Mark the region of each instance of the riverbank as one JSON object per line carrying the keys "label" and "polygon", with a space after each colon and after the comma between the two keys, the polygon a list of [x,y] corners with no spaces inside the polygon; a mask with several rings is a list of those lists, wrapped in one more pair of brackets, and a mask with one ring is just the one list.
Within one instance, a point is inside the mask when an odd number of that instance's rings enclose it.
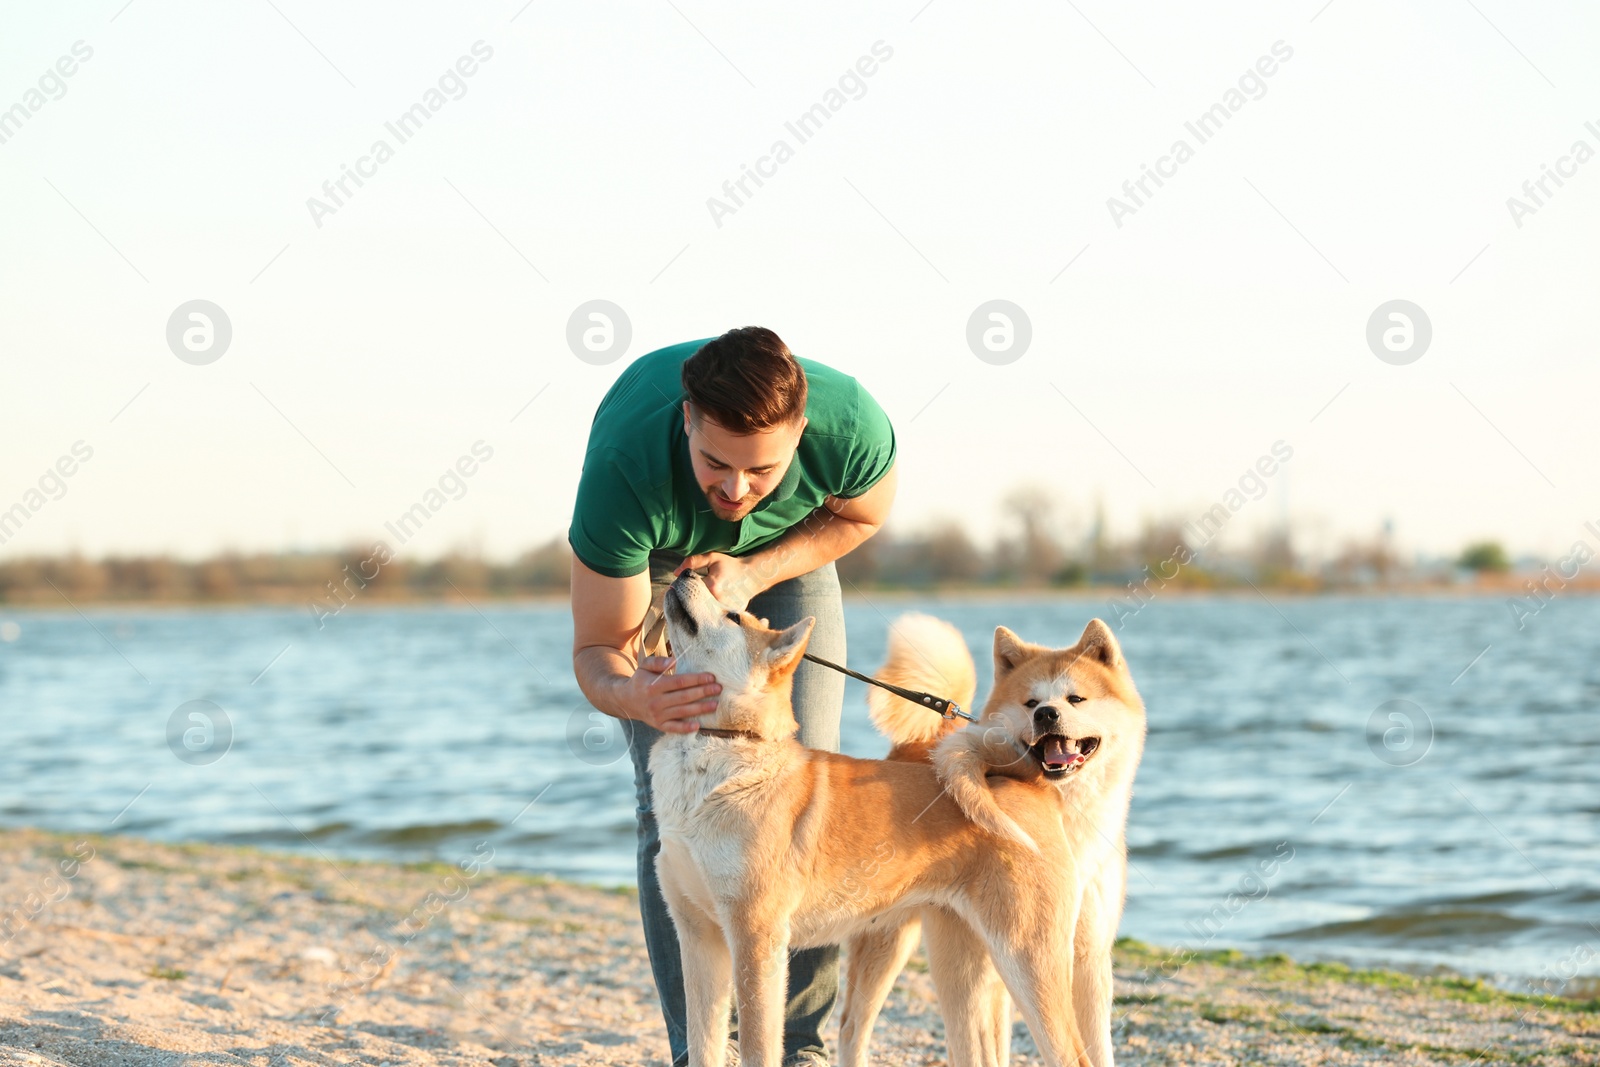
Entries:
{"label": "riverbank", "polygon": [[[9,829],[0,839],[0,1064],[169,1065],[188,1063],[431,1065],[645,1065],[665,1063],[665,1041],[632,894],[495,871],[486,845],[452,865],[361,863],[226,847]],[[1600,1004],[1511,996],[1470,980],[1428,979],[1217,953],[1185,960],[1135,942],[1118,948],[1119,1064],[1190,1065],[1259,1061],[1289,1064],[1593,1064],[1600,1056]],[[897,1065],[943,1062],[941,1027],[927,970],[916,959],[897,985],[874,1037],[875,1063]],[[1023,1027],[1018,1024],[1013,1063],[1037,1063]]]}
{"label": "riverbank", "polygon": [[[571,594],[565,589],[503,593],[476,587],[430,594],[398,590],[349,599],[343,606],[314,590],[269,591],[242,597],[64,597],[57,591],[31,592],[0,598],[0,617],[23,618],[30,614],[67,614],[85,608],[107,613],[119,611],[272,610],[287,608],[304,611],[314,621],[322,617],[315,607],[319,604],[332,613],[412,609],[457,608],[467,611],[489,605],[499,608],[568,606]],[[1396,597],[1461,600],[1473,598],[1522,601],[1531,609],[1539,606],[1525,587],[1528,575],[1513,579],[1476,582],[1424,582],[1351,586],[1295,583],[1191,585],[1173,584],[1159,588],[1161,599],[1237,599],[1259,603],[1263,594],[1300,600],[1354,598],[1373,600]],[[841,592],[845,601],[894,603],[935,599],[958,602],[998,599],[1021,602],[1099,600],[1135,608],[1140,600],[1127,585],[1093,584],[1050,586],[1020,586],[993,584],[940,585],[923,587],[846,584]],[[1563,600],[1600,596],[1600,581],[1573,581],[1556,591]],[[1540,594],[1546,602],[1555,594]]]}

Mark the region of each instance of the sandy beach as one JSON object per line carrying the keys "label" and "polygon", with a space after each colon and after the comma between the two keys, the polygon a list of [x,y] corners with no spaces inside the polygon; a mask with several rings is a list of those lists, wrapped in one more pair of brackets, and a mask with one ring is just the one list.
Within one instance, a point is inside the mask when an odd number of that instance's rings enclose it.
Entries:
{"label": "sandy beach", "polygon": [[[665,1065],[666,1045],[632,894],[495,871],[487,846],[453,864],[399,865],[211,846],[11,829],[0,840],[0,1065],[229,1064],[497,1065]],[[1119,1064],[1600,1064],[1600,1004],[1511,996],[1466,979],[1428,979],[1217,953],[1187,960],[1131,941],[1117,950]],[[897,1065],[944,1063],[940,1020],[926,969],[915,959],[891,996],[874,1038],[875,1063]],[[1014,1039],[1014,1063],[1038,1063],[1020,1022]]]}

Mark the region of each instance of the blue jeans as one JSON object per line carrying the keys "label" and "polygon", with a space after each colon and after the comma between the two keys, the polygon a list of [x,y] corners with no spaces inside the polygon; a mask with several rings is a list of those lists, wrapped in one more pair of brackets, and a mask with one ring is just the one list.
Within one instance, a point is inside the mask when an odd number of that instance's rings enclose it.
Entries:
{"label": "blue jeans", "polygon": [[[659,886],[655,863],[660,847],[647,763],[650,749],[663,734],[642,722],[623,720],[635,770],[638,828],[637,869],[640,909],[650,961],[668,1031],[673,1067],[685,1067],[688,1061],[685,1000],[681,956],[676,933]],[[838,946],[826,946],[790,953],[785,1019],[784,1062],[827,1062],[821,1031],[835,1003],[838,989]],[[809,615],[817,619],[807,650],[834,662],[844,663],[846,648],[841,592],[834,565],[829,563],[807,574],[780,583],[752,599],[747,609],[776,628],[785,628]],[[793,702],[802,745],[837,752],[845,676],[810,662],[802,662],[793,679]],[[681,557],[666,553],[651,554],[651,583],[670,584]]]}

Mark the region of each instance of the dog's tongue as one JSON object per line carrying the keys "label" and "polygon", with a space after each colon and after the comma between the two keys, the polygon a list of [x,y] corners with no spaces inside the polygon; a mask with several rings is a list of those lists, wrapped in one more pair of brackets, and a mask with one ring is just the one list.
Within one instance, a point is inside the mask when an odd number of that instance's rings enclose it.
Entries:
{"label": "dog's tongue", "polygon": [[1047,767],[1054,768],[1064,767],[1070,764],[1073,754],[1068,751],[1066,744],[1066,739],[1060,736],[1050,736],[1045,739],[1042,750],[1042,761]]}

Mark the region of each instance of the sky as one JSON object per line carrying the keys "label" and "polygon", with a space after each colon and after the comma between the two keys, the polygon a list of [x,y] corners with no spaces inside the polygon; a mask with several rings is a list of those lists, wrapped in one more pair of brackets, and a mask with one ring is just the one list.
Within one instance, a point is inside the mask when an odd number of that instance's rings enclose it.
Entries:
{"label": "sky", "polygon": [[[1592,6],[1473,0],[1109,4],[825,3],[774,9],[699,0],[459,4],[114,1],[6,5],[0,59],[0,506],[29,512],[0,547],[0,560],[35,554],[311,549],[366,542],[446,479],[445,502],[404,550],[423,557],[461,548],[503,557],[565,533],[594,406],[630,360],[653,349],[755,323],[862,381],[895,423],[901,480],[891,527],[905,533],[951,517],[991,538],[1009,491],[1040,486],[1071,536],[1101,504],[1114,533],[1131,534],[1148,518],[1197,518],[1277,446],[1290,452],[1228,527],[1236,541],[1287,518],[1304,550],[1324,554],[1391,521],[1402,549],[1444,554],[1480,537],[1555,556],[1600,522],[1593,470],[1600,125],[1600,14]],[[622,311],[592,337],[602,352],[569,345],[569,322],[595,300]]]}

